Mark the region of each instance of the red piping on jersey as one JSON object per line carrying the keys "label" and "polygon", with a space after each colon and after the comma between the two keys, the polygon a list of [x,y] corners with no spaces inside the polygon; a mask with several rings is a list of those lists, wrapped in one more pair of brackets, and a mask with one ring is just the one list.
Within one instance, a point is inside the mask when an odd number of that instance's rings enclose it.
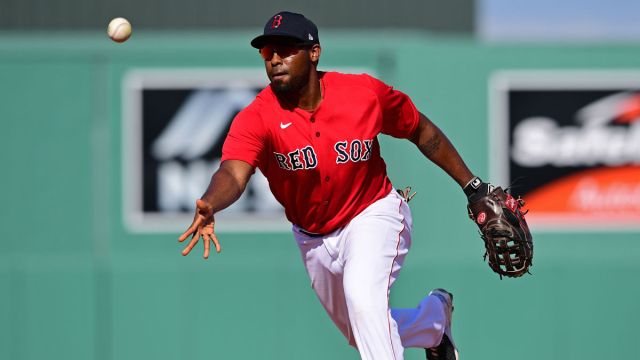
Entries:
{"label": "red piping on jersey", "polygon": [[[404,220],[406,219],[402,216],[402,220],[403,226],[402,230],[398,234],[398,239],[396,249],[396,254],[392,261],[391,266],[390,273],[388,278],[387,295],[387,310],[388,324],[389,336],[394,359],[396,359],[395,350],[393,344],[392,336],[391,331],[391,321],[390,316],[391,310],[389,304],[390,299],[389,298],[391,282],[391,278],[393,271],[393,266],[396,260],[399,255],[399,248],[402,231],[403,233],[405,229]],[[400,209],[402,205],[402,200],[400,200],[400,205],[397,211],[402,215],[401,211]]]}

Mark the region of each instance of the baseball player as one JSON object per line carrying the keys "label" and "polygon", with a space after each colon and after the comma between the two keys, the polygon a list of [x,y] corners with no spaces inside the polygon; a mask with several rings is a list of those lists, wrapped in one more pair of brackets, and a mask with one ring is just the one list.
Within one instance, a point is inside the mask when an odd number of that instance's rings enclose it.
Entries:
{"label": "baseball player", "polygon": [[378,140],[380,133],[412,141],[425,156],[444,170],[470,195],[485,184],[475,178],[445,135],[425,116],[418,111],[408,96],[370,76],[317,71],[321,50],[317,27],[303,15],[289,12],[279,12],[269,19],[263,34],[250,41],[262,57],[270,83],[234,120],[224,143],[220,168],[215,172],[205,193],[196,203],[197,207],[193,223],[179,238],[181,242],[193,236],[182,253],[187,256],[202,236],[204,244],[204,259],[209,257],[211,242],[220,253],[220,245],[214,231],[214,215],[239,199],[256,167],[264,174],[276,199],[283,205],[313,288],[325,310],[352,346],[356,347],[363,359],[403,359],[403,349],[409,347],[426,348],[427,359],[459,359],[451,333],[452,295],[443,289],[432,290],[414,309],[393,309],[389,307],[389,292],[400,271],[411,244],[412,216],[407,203],[410,198],[409,191],[395,191],[387,175]]}

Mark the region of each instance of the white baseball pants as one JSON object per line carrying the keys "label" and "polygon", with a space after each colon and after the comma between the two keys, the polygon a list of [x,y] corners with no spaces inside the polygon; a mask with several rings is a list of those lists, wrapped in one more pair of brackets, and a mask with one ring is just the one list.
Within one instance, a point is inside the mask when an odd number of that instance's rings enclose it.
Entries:
{"label": "white baseball pants", "polygon": [[303,234],[296,225],[292,228],[313,288],[323,306],[333,321],[348,340],[349,344],[357,348],[363,360],[403,360],[403,349],[409,347],[429,348],[439,344],[445,331],[446,317],[444,306],[435,296],[426,296],[416,308],[398,309],[389,307],[389,292],[400,271],[405,257],[411,245],[411,235],[412,217],[407,203],[394,189],[390,194],[369,206],[346,226],[322,237],[314,237]]}

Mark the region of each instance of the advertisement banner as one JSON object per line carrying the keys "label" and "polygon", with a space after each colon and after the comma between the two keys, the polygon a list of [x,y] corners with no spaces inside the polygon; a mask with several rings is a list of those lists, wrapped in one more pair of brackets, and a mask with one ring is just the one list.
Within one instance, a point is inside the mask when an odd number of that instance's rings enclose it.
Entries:
{"label": "advertisement banner", "polygon": [[[267,85],[268,81],[263,69],[157,69],[130,71],[123,81],[123,114],[122,118],[123,144],[122,155],[123,167],[123,211],[125,224],[129,230],[136,232],[180,232],[186,230],[193,218],[195,202],[205,191],[212,175],[219,165],[222,146],[232,120],[237,113],[251,102],[259,91]],[[266,178],[257,169],[241,199],[216,216],[217,229],[224,231],[280,231],[289,230],[291,226],[286,220],[283,209],[270,192]]]}
{"label": "advertisement banner", "polygon": [[588,229],[617,230],[640,229],[640,72],[606,71],[510,71],[496,74],[491,80],[490,151],[491,178],[493,182],[513,187],[514,193],[522,194],[530,211],[527,218],[533,228],[577,230]]}

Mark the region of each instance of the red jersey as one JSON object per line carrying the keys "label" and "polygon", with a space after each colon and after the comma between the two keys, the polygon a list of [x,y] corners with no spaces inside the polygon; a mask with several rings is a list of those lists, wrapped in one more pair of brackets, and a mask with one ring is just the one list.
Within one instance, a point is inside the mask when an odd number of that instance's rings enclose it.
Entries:
{"label": "red jersey", "polygon": [[400,138],[409,138],[416,130],[419,120],[419,114],[415,106],[407,95],[366,74],[352,75],[330,72],[319,73],[323,99],[317,109],[312,112],[297,108],[287,109],[281,107],[270,86],[261,91],[253,102],[239,113],[233,121],[222,150],[222,160],[241,160],[259,168],[268,180],[270,188],[276,198],[284,207],[288,220],[306,230],[315,233],[327,233],[345,225],[369,205],[388,194],[393,189],[386,172],[386,165],[381,157],[377,136],[381,133]]}

